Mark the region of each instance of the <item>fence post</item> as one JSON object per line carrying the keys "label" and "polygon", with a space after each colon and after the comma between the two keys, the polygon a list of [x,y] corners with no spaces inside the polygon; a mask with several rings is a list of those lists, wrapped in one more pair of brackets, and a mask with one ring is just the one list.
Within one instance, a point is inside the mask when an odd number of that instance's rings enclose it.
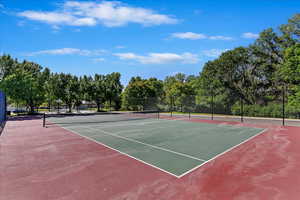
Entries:
{"label": "fence post", "polygon": [[285,85],[283,85],[282,96],[283,94],[282,99],[282,125],[285,126]]}

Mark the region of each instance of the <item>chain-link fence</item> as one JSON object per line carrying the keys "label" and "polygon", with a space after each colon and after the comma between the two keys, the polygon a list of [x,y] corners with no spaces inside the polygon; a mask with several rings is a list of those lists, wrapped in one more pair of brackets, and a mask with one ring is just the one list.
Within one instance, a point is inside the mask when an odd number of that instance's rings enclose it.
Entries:
{"label": "chain-link fence", "polygon": [[174,96],[164,99],[165,109],[161,109],[162,114],[166,116],[179,118],[192,119],[203,119],[210,120],[229,121],[251,123],[257,123],[300,126],[300,109],[294,98],[292,102],[289,100],[293,98],[289,95],[287,88],[282,88],[282,90],[278,92],[277,96],[265,94],[254,100],[256,101],[251,101],[242,97],[236,96],[229,98],[228,95],[214,91],[207,92],[204,94],[192,96]]}
{"label": "chain-link fence", "polygon": [[229,121],[251,123],[259,123],[283,125],[300,125],[300,108],[297,108],[297,103],[288,102],[290,98],[288,91],[284,88],[278,92],[277,96],[265,94],[255,98],[253,101],[245,98],[216,91],[205,91],[201,94],[195,95],[162,96],[156,97],[139,98],[127,97],[122,99],[121,106],[118,110],[112,102],[112,104],[102,103],[98,105],[92,102],[84,102],[78,107],[74,105],[70,108],[66,105],[59,103],[51,105],[53,106],[47,111],[57,113],[68,113],[71,108],[71,112],[90,113],[97,112],[99,106],[100,112],[115,111],[159,111],[162,118],[166,118],[170,117],[180,119],[201,119],[210,120]]}
{"label": "chain-link fence", "polygon": [[215,92],[206,92],[205,94],[190,96],[185,95],[153,98],[127,99],[127,104],[123,110],[156,110],[160,111],[162,117],[169,117],[181,119],[199,119],[212,120],[227,121],[251,123],[276,124],[277,125],[293,125],[300,126],[300,108],[297,107],[298,104],[290,101],[291,98],[286,88],[282,88],[282,91],[278,92],[277,96],[265,94],[258,98],[252,102],[242,97],[236,96],[230,98],[222,93]]}

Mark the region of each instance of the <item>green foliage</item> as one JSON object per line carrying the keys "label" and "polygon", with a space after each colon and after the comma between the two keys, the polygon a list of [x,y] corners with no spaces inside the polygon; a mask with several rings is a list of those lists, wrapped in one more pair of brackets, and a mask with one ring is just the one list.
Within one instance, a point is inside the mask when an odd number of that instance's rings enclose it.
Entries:
{"label": "green foliage", "polygon": [[[10,75],[6,76],[6,78],[5,79],[1,81],[0,86],[2,90],[6,93],[9,98],[14,100],[17,104],[24,104],[29,108],[31,113],[34,112],[34,107],[39,105],[43,102],[44,98],[44,95],[42,85],[41,86],[42,79],[41,75],[37,73],[33,73],[29,71],[25,70],[26,69],[21,67],[17,69],[16,69],[14,73]],[[24,63],[21,65],[26,64],[26,65],[29,63]]]}
{"label": "green foliage", "polygon": [[17,67],[19,63],[18,62],[18,61],[13,59],[10,55],[5,55],[4,53],[4,55],[0,57],[0,80],[2,80],[6,78],[8,76],[13,74]]}
{"label": "green foliage", "polygon": [[121,74],[119,73],[115,73],[116,72],[106,75],[105,80],[105,84],[104,82],[105,88],[105,99],[108,101],[109,107],[110,110],[112,108],[112,104],[113,102],[115,103],[114,105],[115,109],[118,109],[120,106],[120,102],[121,94],[123,87],[120,80]]}
{"label": "green foliage", "polygon": [[129,110],[147,110],[158,109],[156,106],[157,102],[161,100],[163,97],[163,83],[155,78],[145,79],[139,78],[141,77],[133,77],[130,81],[128,85],[125,89],[122,95],[122,109]]}
{"label": "green foliage", "polygon": [[13,60],[9,55],[4,55],[0,57],[0,75],[1,80],[0,85],[1,89],[5,91],[12,104],[25,105],[30,108],[30,112],[33,112],[35,107],[47,102],[48,106],[64,103],[68,106],[70,113],[73,106],[79,107],[82,104],[83,100],[96,103],[98,107],[98,111],[100,111],[100,105],[108,101],[111,106],[113,103],[117,110],[120,106],[120,98],[123,86],[121,85],[120,78],[120,73],[114,73],[106,75],[95,74],[93,78],[89,76],[78,77],[70,74],[61,73],[59,74],[50,72],[49,68],[42,69],[42,67],[36,63],[24,61],[20,64],[17,60]]}
{"label": "green foliage", "polygon": [[194,86],[197,84],[196,77],[190,77],[192,76],[186,77],[183,73],[179,73],[173,76],[169,76],[164,80],[165,102],[170,106],[166,109],[173,110],[184,111],[188,111],[192,109],[192,108],[195,104],[195,90]]}
{"label": "green foliage", "polygon": [[253,44],[246,48],[241,47],[225,52],[217,59],[206,63],[200,75],[200,78],[197,84],[196,91],[197,95],[196,100],[197,105],[201,105],[201,109],[209,107],[209,96],[215,95],[215,112],[224,109],[222,112],[229,109],[234,114],[239,113],[239,103],[241,98],[247,104],[245,108],[246,115],[255,116],[280,116],[282,112],[280,104],[282,97],[282,86],[286,83],[288,87],[287,95],[289,96],[289,102],[287,109],[293,105],[295,111],[300,105],[298,95],[298,90],[292,85],[299,84],[300,78],[299,56],[300,16],[298,13],[287,24],[280,26],[278,33],[272,29],[267,29],[260,33],[259,37]]}
{"label": "green foliage", "polygon": [[284,63],[281,68],[280,71],[280,73],[283,79],[286,83],[289,83],[295,85],[300,84],[300,43],[297,44],[286,49],[284,55]]}
{"label": "green foliage", "polygon": [[[243,112],[245,116],[262,117],[275,117],[279,118],[282,117],[282,104],[279,102],[275,103],[271,103],[267,105],[264,106],[256,104],[252,105],[244,105],[244,112]],[[236,103],[232,108],[232,114],[236,115],[240,115],[241,113],[241,107],[239,103]]]}

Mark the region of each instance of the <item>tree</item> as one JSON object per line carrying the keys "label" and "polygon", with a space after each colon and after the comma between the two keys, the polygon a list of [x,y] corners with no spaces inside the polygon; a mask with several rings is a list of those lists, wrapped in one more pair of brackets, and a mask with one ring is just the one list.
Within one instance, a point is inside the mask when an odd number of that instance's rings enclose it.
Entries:
{"label": "tree", "polygon": [[297,44],[287,49],[286,48],[284,55],[284,62],[280,70],[281,75],[284,81],[287,83],[294,85],[299,85],[300,83],[300,43]]}
{"label": "tree", "polygon": [[4,79],[9,75],[12,75],[16,69],[19,63],[18,63],[17,59],[13,59],[10,55],[5,55],[5,54],[2,56],[0,56],[0,81]]}
{"label": "tree", "polygon": [[289,19],[287,24],[284,24],[280,26],[280,30],[282,34],[281,37],[281,41],[282,45],[286,48],[290,47],[298,43],[300,43],[300,14],[296,14],[290,19]]}
{"label": "tree", "polygon": [[133,77],[125,89],[122,95],[122,106],[124,109],[137,110],[144,110],[148,109],[149,110],[158,109],[158,101],[162,98],[163,94],[163,82],[155,78],[143,79],[140,77]]}
{"label": "tree", "polygon": [[165,81],[164,82],[164,90],[166,98],[165,100],[167,104],[171,106],[173,110],[173,106],[175,106],[180,107],[180,111],[183,111],[184,108],[188,108],[188,106],[190,111],[190,107],[194,104],[195,96],[195,91],[192,86],[192,80],[195,78],[191,77],[186,77],[185,74],[179,73],[177,75],[171,76],[166,77]]}
{"label": "tree", "polygon": [[72,110],[73,103],[75,102],[77,89],[79,87],[78,82],[78,78],[69,74],[59,73],[54,79],[52,79],[56,81],[53,86],[54,86],[54,90],[55,96],[57,101],[61,101],[60,100],[66,104],[68,108],[68,112],[71,112]]}
{"label": "tree", "polygon": [[6,93],[9,98],[14,100],[17,104],[21,104],[23,103],[29,108],[29,112],[32,113],[34,112],[34,107],[39,105],[43,102],[44,98],[44,94],[41,86],[39,82],[39,77],[33,76],[35,75],[23,69],[19,68],[13,74],[9,75],[2,81],[1,82],[1,86],[2,90]]}
{"label": "tree", "polygon": [[100,107],[102,102],[103,104],[105,101],[105,76],[103,75],[95,74],[94,79],[92,83],[91,91],[91,99],[96,103],[97,107],[97,112],[100,112]]}
{"label": "tree", "polygon": [[291,111],[289,112],[293,112],[298,114],[299,116],[300,110],[300,43],[297,44],[285,50],[284,57],[284,62],[280,70],[280,72],[281,76],[285,83],[285,84],[289,86],[288,89],[289,94],[288,99],[288,105]]}
{"label": "tree", "polygon": [[80,84],[81,90],[83,94],[83,99],[89,102],[93,101],[93,92],[94,94],[93,87],[93,78],[90,76],[88,76],[84,75],[84,76],[80,78]]}
{"label": "tree", "polygon": [[261,82],[260,87],[266,92],[268,87],[268,92],[277,97],[281,92],[278,86],[280,85],[276,75],[276,73],[279,69],[283,61],[283,52],[284,48],[281,42],[282,40],[274,31],[274,30],[270,28],[263,31],[253,45],[250,45],[251,56],[252,56],[251,60],[255,68],[256,74],[259,78]]}
{"label": "tree", "polygon": [[105,76],[105,99],[108,100],[109,104],[109,106],[110,110],[112,106],[112,102],[114,102],[115,106],[115,107],[119,107],[115,105],[117,105],[117,102],[120,102],[120,97],[123,87],[120,81],[121,75],[122,74],[114,72]]}
{"label": "tree", "polygon": [[82,103],[82,101],[84,98],[83,88],[81,82],[81,78],[76,77],[78,76],[73,76],[71,83],[73,88],[74,98],[74,104],[77,109],[78,112],[79,108],[79,107]]}
{"label": "tree", "polygon": [[51,73],[49,68],[45,68],[43,72],[42,78],[43,80],[43,87],[45,94],[45,99],[48,105],[49,111],[51,108],[52,104],[55,99],[52,79],[53,79],[54,75]]}

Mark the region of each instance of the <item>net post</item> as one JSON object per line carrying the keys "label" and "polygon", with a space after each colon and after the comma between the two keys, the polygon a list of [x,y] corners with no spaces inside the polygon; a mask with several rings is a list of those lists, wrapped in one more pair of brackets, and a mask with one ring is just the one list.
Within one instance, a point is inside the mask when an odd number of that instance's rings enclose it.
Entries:
{"label": "net post", "polygon": [[158,110],[157,114],[157,118],[160,119],[160,111]]}
{"label": "net post", "polygon": [[189,110],[189,119],[191,119],[191,112]]}
{"label": "net post", "polygon": [[46,115],[47,114],[43,113],[43,127],[47,126],[46,125]]}

